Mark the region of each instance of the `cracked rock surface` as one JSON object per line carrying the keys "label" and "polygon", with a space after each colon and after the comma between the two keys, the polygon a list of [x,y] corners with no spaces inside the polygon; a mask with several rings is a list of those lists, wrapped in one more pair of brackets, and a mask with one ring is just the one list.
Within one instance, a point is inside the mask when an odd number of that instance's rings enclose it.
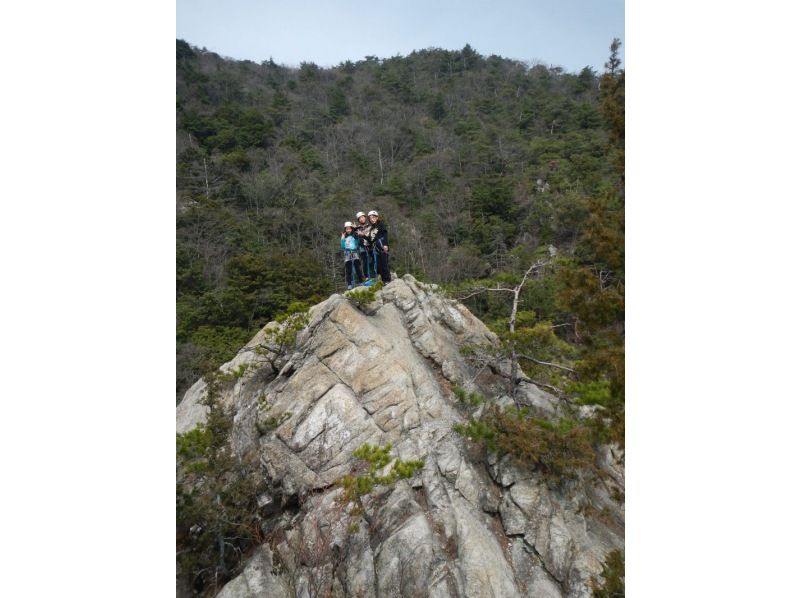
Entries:
{"label": "cracked rock surface", "polygon": [[[567,597],[591,596],[591,582],[599,576],[606,553],[624,544],[624,506],[615,498],[624,494],[624,470],[616,450],[604,446],[598,463],[611,474],[605,484],[583,482],[552,489],[533,472],[519,469],[507,458],[482,460],[451,427],[469,420],[469,409],[459,404],[451,389],[457,385],[493,398],[509,392],[503,380],[471,366],[459,351],[465,345],[495,344],[498,338],[464,307],[407,275],[381,288],[372,304],[359,308],[338,293],[311,309],[309,325],[299,333],[294,348],[278,360],[278,371],[253,349],[264,341],[272,322],[257,334],[222,371],[231,371],[246,363],[251,366],[242,377],[225,387],[222,400],[235,410],[232,444],[238,455],[257,454],[272,492],[263,502],[269,505],[272,528],[282,529],[274,542],[259,547],[220,594],[226,598],[260,596],[505,596]],[[334,485],[356,462],[351,453],[364,443],[392,446],[392,457],[424,460],[424,467],[410,479],[377,488],[364,499],[364,514],[350,518],[334,498],[343,491]],[[189,389],[177,409],[177,431],[186,432],[205,420],[205,384],[202,379]],[[546,418],[558,416],[559,400],[524,380],[516,389],[521,400]],[[257,424],[267,416],[280,424],[266,431]]]}

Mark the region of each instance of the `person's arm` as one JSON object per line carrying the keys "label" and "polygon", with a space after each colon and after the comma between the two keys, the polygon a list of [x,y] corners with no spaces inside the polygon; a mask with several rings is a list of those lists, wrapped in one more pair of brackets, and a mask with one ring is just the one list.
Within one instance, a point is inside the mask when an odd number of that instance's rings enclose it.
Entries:
{"label": "person's arm", "polygon": [[380,231],[380,235],[382,242],[383,251],[387,253],[389,249],[388,240],[388,231],[387,227],[383,224]]}

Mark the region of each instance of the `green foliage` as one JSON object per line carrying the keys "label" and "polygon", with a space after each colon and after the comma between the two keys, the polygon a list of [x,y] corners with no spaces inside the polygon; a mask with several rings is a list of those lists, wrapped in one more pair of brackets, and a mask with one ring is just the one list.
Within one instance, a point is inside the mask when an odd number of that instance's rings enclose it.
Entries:
{"label": "green foliage", "polygon": [[300,301],[292,301],[287,307],[285,311],[276,316],[275,321],[279,323],[295,322],[299,319],[307,322],[309,306],[306,302]]}
{"label": "green foliage", "polygon": [[350,113],[349,107],[345,93],[341,86],[337,86],[328,93],[328,107],[329,116],[334,122],[339,120]]}
{"label": "green foliage", "polygon": [[430,111],[431,116],[437,121],[441,121],[446,115],[446,109],[443,96],[439,92],[434,98],[431,104]]}
{"label": "green foliage", "polygon": [[243,149],[239,148],[232,151],[226,154],[222,157],[222,163],[235,169],[240,170],[247,170],[250,166],[250,159],[247,153]]}
{"label": "green foliage", "polygon": [[194,53],[190,45],[186,41],[178,39],[176,42],[176,56],[178,60],[189,58],[194,58]]}
{"label": "green foliage", "polygon": [[[176,41],[178,146],[176,164],[179,205],[177,223],[177,393],[181,393],[204,371],[228,360],[246,340],[296,299],[313,305],[341,287],[342,271],[336,230],[358,210],[377,209],[390,218],[391,268],[427,280],[454,286],[477,280],[489,286],[517,284],[528,263],[553,243],[559,253],[552,266],[527,283],[522,293],[516,334],[503,337],[505,355],[512,344],[538,360],[561,364],[576,372],[519,360],[527,376],[565,391],[573,381],[609,380],[611,397],[605,407],[618,430],[624,427],[624,75],[619,58],[620,42],[613,42],[607,72],[598,75],[589,66],[574,74],[542,65],[529,66],[497,56],[483,56],[468,45],[457,51],[431,48],[385,59],[373,56],[324,69],[310,62],[293,69],[277,64],[227,60]],[[501,334],[509,317],[508,293],[485,293],[466,300],[470,310]],[[350,299],[362,308],[375,297],[359,288]]]}
{"label": "green foliage", "polygon": [[308,325],[310,317],[310,313],[308,305],[302,302],[292,302],[285,311],[277,316],[275,321],[278,325],[267,330],[265,335],[265,339],[257,349],[257,353],[264,356],[276,358],[280,356],[288,349],[295,345],[298,333]]}
{"label": "green foliage", "polygon": [[504,219],[511,217],[513,207],[512,196],[512,180],[508,177],[497,175],[487,175],[476,180],[472,188],[472,195],[471,208],[484,219],[483,225],[489,216],[497,216]]}
{"label": "green foliage", "polygon": [[238,327],[201,325],[191,335],[190,342],[204,351],[204,360],[208,369],[215,367],[232,358],[235,354],[247,341],[251,335],[247,330]]}
{"label": "green foliage", "polygon": [[203,425],[199,425],[185,434],[177,434],[177,454],[179,458],[189,462],[196,462],[201,460],[209,449],[211,442],[211,434]]}
{"label": "green foliage", "polygon": [[603,112],[610,132],[609,141],[609,147],[618,174],[624,179],[624,172],[625,108],[625,71],[619,71],[620,61],[618,55],[620,40],[615,38],[610,47],[611,55],[606,66],[608,70],[601,79],[601,96]]}
{"label": "green foliage", "polygon": [[503,412],[495,408],[489,410],[487,415],[489,423],[497,432],[497,445],[500,452],[512,454],[520,464],[530,467],[540,472],[547,478],[556,482],[576,476],[579,471],[597,471],[595,464],[595,453],[592,444],[592,431],[582,423],[564,417],[555,423],[533,417],[526,417],[524,413],[513,411]]}
{"label": "green foliage", "polygon": [[594,598],[624,598],[625,592],[625,573],[624,554],[621,550],[617,549],[610,552],[606,557],[603,567],[602,575],[604,582],[602,586],[598,586],[595,581],[592,585],[592,594]]}
{"label": "green foliage", "polygon": [[495,405],[488,405],[479,419],[471,419],[465,424],[456,424],[452,427],[457,433],[493,452],[497,451],[500,455],[511,454],[520,465],[537,471],[553,484],[576,477],[580,471],[600,473],[595,463],[595,454],[593,443],[595,432],[591,426],[568,418],[561,418],[557,423],[533,417],[526,408],[510,408],[504,411]]}
{"label": "green foliage", "polygon": [[236,458],[230,446],[232,414],[221,405],[219,394],[221,381],[219,373],[206,375],[207,393],[202,402],[208,409],[205,424],[177,437],[176,450],[177,471],[176,506],[178,572],[198,592],[218,590],[235,572],[242,555],[260,540],[257,518],[257,496],[265,490],[262,476],[258,470],[257,460],[248,457]]}
{"label": "green foliage", "polygon": [[600,405],[606,407],[610,406],[612,399],[609,380],[596,380],[587,382],[575,382],[570,385],[569,390],[576,395],[576,403],[580,405]]}
{"label": "green foliage", "polygon": [[557,277],[559,306],[576,320],[575,334],[582,350],[579,371],[584,380],[608,380],[608,395],[595,399],[610,411],[612,439],[624,446],[624,391],[625,369],[624,346],[624,308],[625,286],[624,240],[624,72],[619,69],[619,40],[615,39],[611,46],[611,56],[606,66],[608,70],[601,78],[601,106],[608,130],[607,158],[614,166],[617,177],[613,185],[587,202],[589,213],[576,248],[574,260],[566,262]]}
{"label": "green foliage", "polygon": [[478,393],[474,392],[467,393],[467,391],[460,387],[457,386],[452,389],[459,401],[466,403],[474,407],[486,402],[485,397]]}
{"label": "green foliage", "polygon": [[596,76],[592,68],[586,65],[575,79],[574,88],[574,93],[578,95],[590,90],[596,83]]}
{"label": "green foliage", "polygon": [[319,76],[320,72],[320,68],[315,63],[311,62],[301,62],[300,67],[299,77],[301,81],[308,82],[316,80]]}
{"label": "green foliage", "polygon": [[484,443],[490,451],[497,451],[497,430],[491,425],[483,420],[471,420],[465,424],[454,424],[453,429],[460,435],[465,437],[469,440],[479,443]]}
{"label": "green foliage", "polygon": [[376,293],[384,287],[383,281],[379,281],[368,287],[360,286],[344,293],[345,296],[360,308],[367,306],[375,300]]}
{"label": "green foliage", "polygon": [[242,377],[247,371],[253,367],[253,363],[243,363],[238,366],[225,372],[217,372],[217,379],[222,382],[228,382],[235,381]]}
{"label": "green foliage", "polygon": [[392,447],[391,443],[383,447],[366,443],[354,450],[353,457],[364,460],[370,464],[370,472],[374,472],[386,466],[391,460],[389,453]]}
{"label": "green foliage", "polygon": [[[560,388],[564,388],[572,382],[573,373],[563,367],[574,369],[579,352],[575,346],[565,341],[556,334],[556,330],[550,321],[536,321],[535,315],[531,316],[531,312],[520,312],[526,315],[517,327],[514,333],[503,331],[501,338],[507,343],[514,343],[514,347],[523,371],[533,379]],[[544,364],[556,364],[560,367]]]}
{"label": "green foliage", "polygon": [[[176,264],[177,344],[176,392],[180,395],[203,373],[225,362],[268,321],[281,320],[267,342],[280,353],[293,345],[304,322],[292,302],[317,303],[341,286],[342,271],[336,230],[358,210],[377,209],[390,218],[391,268],[463,290],[465,280],[487,286],[518,284],[526,266],[552,243],[557,247],[559,259],[522,289],[516,332],[508,335],[509,293],[483,293],[466,300],[469,309],[503,336],[502,358],[510,349],[574,369],[576,373],[519,359],[526,375],[567,391],[578,403],[603,405],[602,418],[548,427],[523,411],[501,412],[486,403],[481,420],[463,425],[462,432],[493,450],[504,450],[549,476],[565,475],[589,462],[587,440],[624,440],[624,79],[615,40],[606,73],[599,76],[588,67],[577,73],[480,54],[468,45],[457,51],[431,48],[384,60],[371,56],[327,70],[308,62],[295,69],[266,62],[230,61],[176,39],[177,125],[176,177],[178,196]],[[231,423],[220,406],[214,406],[204,427],[177,439],[179,484],[178,535],[183,573],[197,575],[198,592],[226,579],[235,565],[236,550],[226,546],[219,561],[219,537],[246,552],[254,496],[246,462],[231,470],[226,439]],[[353,494],[359,497],[391,478],[376,471],[352,473]],[[286,417],[263,407],[257,420],[265,432]],[[374,300],[375,287],[356,291],[350,299],[361,308]],[[476,407],[482,399],[465,392],[459,400]],[[400,477],[413,465],[386,465]],[[215,386],[231,382],[218,376]],[[372,452],[376,464],[386,459]]]}
{"label": "green foliage", "polygon": [[[341,502],[345,504],[356,502],[360,508],[360,498],[370,493],[378,485],[389,486],[400,480],[412,477],[418,470],[424,466],[424,462],[420,460],[403,461],[390,456],[391,444],[382,447],[365,443],[353,452],[353,456],[365,462],[367,470],[361,474],[351,473],[336,482],[344,491],[340,498]],[[392,462],[392,466],[387,474],[380,476],[379,472],[387,467]]]}
{"label": "green foliage", "polygon": [[557,356],[573,356],[577,353],[574,347],[557,336],[551,323],[547,321],[536,321],[535,312],[518,312],[523,316],[520,322],[518,318],[517,326],[514,333],[509,333],[508,338],[516,341],[519,352],[528,350],[543,357]]}
{"label": "green foliage", "polygon": [[270,431],[278,427],[292,416],[290,412],[284,412],[278,415],[274,415],[261,419],[256,422],[256,428],[260,435],[265,435]]}
{"label": "green foliage", "polygon": [[[204,274],[201,260],[190,259],[191,250],[179,240],[179,255],[183,256],[178,265],[177,335],[178,345],[178,379],[177,392],[179,396],[204,372],[214,369],[232,358],[241,347],[265,324],[287,308],[292,301],[315,303],[323,299],[332,288],[320,273],[319,265],[314,263],[303,253],[295,256],[276,253],[264,255],[248,252],[231,258],[218,287]],[[203,227],[226,227],[235,225],[205,222]]]}
{"label": "green foliage", "polygon": [[[621,422],[624,418],[622,411],[624,403],[624,269],[622,215],[621,208],[612,208],[605,202],[594,202],[590,226],[586,228],[581,241],[581,250],[585,257],[583,262],[568,262],[558,273],[559,305],[576,320],[575,330],[582,347],[582,358],[580,362],[579,373],[586,379],[605,379],[609,381],[611,396],[605,403],[616,410],[614,417]],[[619,436],[618,440],[621,444],[624,440]]]}
{"label": "green foliage", "polygon": [[225,152],[253,147],[265,147],[274,131],[274,126],[272,121],[267,120],[261,112],[250,108],[244,109],[235,104],[225,104],[219,108],[212,114],[203,114],[188,110],[182,113],[181,125],[189,132],[208,150],[219,150]]}
{"label": "green foliage", "polygon": [[300,152],[300,160],[304,167],[309,171],[320,171],[324,170],[324,166],[317,153],[313,147],[304,147]]}
{"label": "green foliage", "polygon": [[[468,304],[498,336],[501,342],[497,346],[489,348],[478,348],[462,347],[462,353],[477,363],[484,363],[487,358],[492,360],[516,358],[525,374],[536,381],[562,389],[575,377],[576,360],[579,356],[579,351],[574,344],[566,341],[558,332],[562,327],[542,318],[538,310],[526,309],[520,306],[541,306],[542,312],[559,319],[567,319],[556,305],[556,287],[552,273],[559,266],[556,259],[552,264],[545,266],[537,276],[527,278],[525,284],[520,291],[520,300],[515,322],[515,331],[511,333],[509,324],[513,293],[509,292],[522,282],[522,276],[514,272],[501,272],[489,279],[476,280],[448,286],[448,293],[452,297],[466,296]],[[535,252],[514,251],[519,262],[528,264],[542,258]],[[504,292],[481,291],[481,289],[506,289]]]}
{"label": "green foliage", "polygon": [[287,411],[279,413],[275,413],[268,415],[273,406],[269,403],[265,395],[258,396],[257,407],[257,414],[255,427],[260,435],[262,436],[277,428],[286,421],[291,418],[292,413]]}

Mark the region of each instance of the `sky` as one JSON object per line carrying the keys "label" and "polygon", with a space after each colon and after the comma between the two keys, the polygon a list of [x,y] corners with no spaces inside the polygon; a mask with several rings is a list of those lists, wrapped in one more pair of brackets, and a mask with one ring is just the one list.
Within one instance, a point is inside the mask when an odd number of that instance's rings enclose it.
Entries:
{"label": "sky", "polygon": [[623,41],[622,55],[624,59],[624,0],[407,0],[403,1],[327,0],[177,0],[177,38],[227,57],[258,62],[271,58],[278,63],[296,67],[301,62],[313,62],[321,66],[332,66],[349,59],[355,61],[369,55],[385,58],[430,47],[461,49],[468,43],[482,55],[496,54],[511,59],[541,62],[574,72],[588,66],[602,72],[612,38],[617,37]]}

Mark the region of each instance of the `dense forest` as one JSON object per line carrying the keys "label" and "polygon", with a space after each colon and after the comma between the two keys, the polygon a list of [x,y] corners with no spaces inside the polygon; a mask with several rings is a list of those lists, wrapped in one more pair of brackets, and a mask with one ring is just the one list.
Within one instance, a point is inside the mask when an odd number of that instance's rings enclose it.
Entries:
{"label": "dense forest", "polygon": [[[392,271],[439,284],[478,315],[512,347],[527,375],[555,391],[607,408],[613,416],[609,431],[621,441],[624,416],[624,81],[615,39],[603,74],[586,67],[579,72],[480,54],[468,45],[459,51],[428,49],[389,58],[368,57],[327,69],[307,62],[294,69],[272,62],[234,61],[177,40],[177,398],[198,378],[231,357],[257,330],[297,300],[312,304],[345,287],[338,239],[342,224],[358,211],[378,210],[389,228]],[[510,289],[524,280],[515,326],[509,331]]]}

